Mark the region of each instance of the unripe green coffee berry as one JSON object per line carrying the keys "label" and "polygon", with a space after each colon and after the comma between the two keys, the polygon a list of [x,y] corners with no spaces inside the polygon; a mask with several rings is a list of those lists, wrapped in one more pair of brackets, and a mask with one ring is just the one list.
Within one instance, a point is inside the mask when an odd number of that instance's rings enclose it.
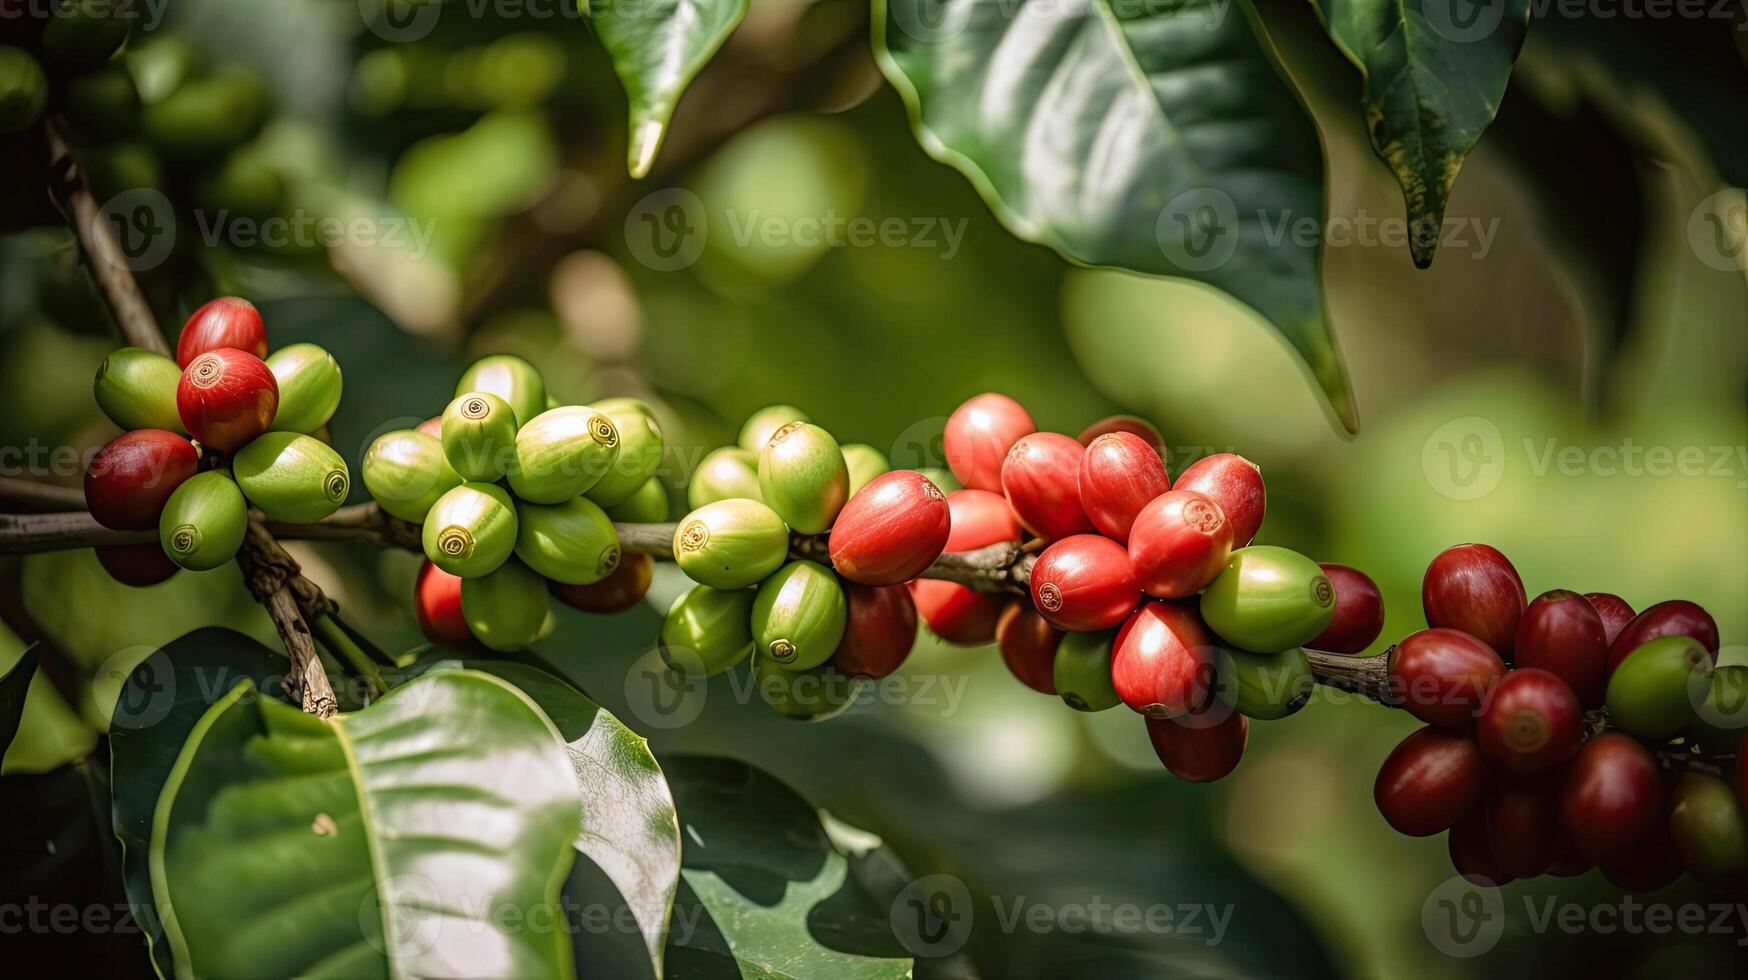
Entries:
{"label": "unripe green coffee berry", "polygon": [[124,6],[116,0],[67,0],[54,9],[44,29],[40,46],[47,62],[70,73],[87,72],[104,65],[128,38],[132,20]]}
{"label": "unripe green coffee berry", "polygon": [[633,412],[639,413],[653,420],[656,416],[653,407],[643,399],[627,396],[616,396],[592,402],[593,407],[616,418],[620,413]]}
{"label": "unripe green coffee berry", "polygon": [[237,484],[249,501],[272,519],[292,523],[313,523],[330,515],[343,504],[350,490],[349,471],[343,458],[333,449],[314,437],[293,432],[268,432],[256,438],[235,453],[232,464]]}
{"label": "unripe green coffee berry", "polygon": [[1748,827],[1738,795],[1726,781],[1709,773],[1685,772],[1677,778],[1670,796],[1669,829],[1685,868],[1698,879],[1706,881],[1737,875],[1748,870]]}
{"label": "unripe green coffee berry", "polygon": [[688,485],[687,504],[694,509],[724,499],[743,499],[762,500],[758,479],[758,454],[735,447],[721,447],[707,454]]}
{"label": "unripe green coffee berry", "polygon": [[524,648],[540,637],[549,613],[549,600],[545,582],[532,570],[515,560],[509,560],[484,576],[464,579],[460,588],[463,616],[473,636],[490,649],[501,652],[508,652]]}
{"label": "unripe green coffee berry", "polygon": [[247,502],[232,477],[223,471],[213,470],[197,474],[183,482],[168,498],[159,521],[160,544],[169,558],[183,568],[197,571],[215,568],[231,560],[240,548],[247,528]]}
{"label": "unripe green coffee berry", "polygon": [[811,422],[811,418],[800,409],[792,405],[780,404],[760,409],[749,416],[741,429],[738,440],[739,448],[755,454],[761,453],[768,441],[779,429],[793,422]]}
{"label": "unripe green coffee berry", "polygon": [[830,658],[841,640],[847,623],[847,608],[845,596],[834,574],[822,565],[807,560],[799,560],[788,563],[759,586],[753,605],[752,630],[757,652],[787,670],[808,670],[818,666]]}
{"label": "unripe green coffee berry", "polygon": [[1053,677],[1056,688],[1063,701],[1076,710],[1091,712],[1104,711],[1122,703],[1112,683],[1111,670],[1112,649],[1116,630],[1065,633],[1057,649],[1053,666]]}
{"label": "unripe green coffee berry", "polygon": [[532,364],[514,355],[501,354],[484,357],[476,361],[464,372],[455,389],[456,396],[478,391],[494,394],[511,405],[517,426],[525,425],[548,408],[548,397],[542,376]]}
{"label": "unripe green coffee berry", "polygon": [[112,352],[98,369],[93,384],[94,399],[107,417],[123,430],[154,428],[180,433],[184,430],[176,404],[176,391],[183,371],[171,357],[138,347],[125,347]]}
{"label": "unripe green coffee berry", "polygon": [[821,427],[804,422],[793,422],[774,433],[761,453],[758,472],[762,499],[797,532],[811,534],[826,531],[849,498],[849,474],[841,451],[835,439]]}
{"label": "unripe green coffee berry", "polygon": [[465,578],[477,578],[493,572],[510,557],[516,544],[518,525],[516,510],[508,494],[492,484],[468,482],[444,493],[430,509],[422,528],[422,545],[427,558],[444,571]]}
{"label": "unripe green coffee berry", "polygon": [[688,514],[677,526],[672,548],[679,568],[695,581],[719,589],[738,589],[750,586],[768,577],[786,562],[789,548],[789,528],[773,510],[758,501],[731,499],[709,504]]}
{"label": "unripe green coffee berry", "polygon": [[31,53],[17,47],[0,46],[0,134],[18,132],[34,124],[41,116],[46,106],[49,91],[48,82],[41,66]]}
{"label": "unripe green coffee berry", "polygon": [[60,111],[81,141],[97,143],[130,137],[137,133],[143,108],[132,74],[117,61],[91,73],[76,76],[65,81],[60,100]]}
{"label": "unripe green coffee berry", "polygon": [[328,351],[312,343],[296,343],[281,348],[266,357],[266,364],[275,376],[279,393],[278,409],[269,431],[286,431],[312,434],[327,424],[340,404],[342,393],[342,375],[339,365]]}
{"label": "unripe green coffee berry", "polygon": [[1277,653],[1253,653],[1222,648],[1217,655],[1218,697],[1245,716],[1260,720],[1273,720],[1286,717],[1298,711],[1309,701],[1315,681],[1308,659],[1300,647]]}
{"label": "unripe green coffee berry", "polygon": [[565,584],[583,585],[601,581],[617,568],[621,558],[620,544],[606,513],[592,501],[579,497],[556,505],[543,505],[520,502],[517,506],[518,526],[516,556],[547,579]]}
{"label": "unripe green coffee berry", "polygon": [[617,505],[607,508],[608,515],[612,521],[620,523],[660,523],[668,520],[669,504],[667,488],[659,478],[651,477],[629,498]]}
{"label": "unripe green coffee berry", "polygon": [[608,416],[587,406],[563,406],[538,414],[516,432],[514,456],[507,475],[512,489],[518,497],[536,503],[558,503],[581,495],[597,483],[615,462],[621,441],[617,428]]}
{"label": "unripe green coffee berry", "polygon": [[1246,651],[1272,653],[1299,647],[1317,637],[1329,624],[1335,612],[1334,589],[1326,574],[1310,558],[1288,549],[1271,546],[1253,546],[1233,551],[1225,568],[1205,590],[1200,601],[1200,611],[1207,625],[1226,642]]}
{"label": "unripe green coffee berry", "polygon": [[502,478],[514,460],[517,427],[515,413],[506,400],[487,392],[467,392],[455,398],[445,409],[441,421],[442,444],[449,463],[464,479],[480,482],[492,482]]}
{"label": "unripe green coffee berry", "polygon": [[214,159],[251,138],[258,132],[269,109],[269,96],[265,84],[256,71],[234,64],[218,69],[208,76],[187,80],[157,103],[147,97],[142,129],[147,140],[158,153],[170,161],[188,162]]}
{"label": "unripe green coffee berry", "polygon": [[439,498],[462,483],[463,479],[449,464],[438,438],[407,428],[386,433],[375,440],[365,455],[361,467],[363,481],[367,490],[382,509],[395,517],[414,523],[424,523],[428,513]]}
{"label": "unripe green coffee berry", "polygon": [[805,671],[792,671],[785,669],[767,657],[760,656],[755,659],[755,682],[762,699],[783,717],[804,721],[825,721],[840,715],[853,705],[867,679],[844,674],[828,664]]}
{"label": "unripe green coffee berry", "polygon": [[963,485],[949,469],[944,467],[916,467],[916,471],[924,476],[944,493],[950,493],[964,488]]}
{"label": "unripe green coffee berry", "polygon": [[663,439],[659,425],[648,412],[623,405],[624,399],[616,399],[617,408],[609,409],[595,404],[596,410],[608,415],[618,432],[621,442],[616,458],[598,482],[587,491],[588,498],[606,507],[622,503],[636,493],[660,466],[663,452]]}
{"label": "unripe green coffee berry", "polygon": [[1608,679],[1605,702],[1612,722],[1625,732],[1645,740],[1660,741],[1674,737],[1691,724],[1709,692],[1713,668],[1711,657],[1699,640],[1683,636],[1666,636],[1644,643],[1620,662]]}
{"label": "unripe green coffee berry", "polygon": [[880,451],[867,444],[846,444],[841,447],[849,476],[849,496],[853,497],[861,488],[876,477],[890,471],[890,463]]}
{"label": "unripe green coffee berry", "polygon": [[748,589],[725,591],[698,585],[676,599],[666,614],[660,634],[661,655],[669,668],[693,676],[710,676],[724,672],[744,660],[755,649],[749,624],[756,593]]}

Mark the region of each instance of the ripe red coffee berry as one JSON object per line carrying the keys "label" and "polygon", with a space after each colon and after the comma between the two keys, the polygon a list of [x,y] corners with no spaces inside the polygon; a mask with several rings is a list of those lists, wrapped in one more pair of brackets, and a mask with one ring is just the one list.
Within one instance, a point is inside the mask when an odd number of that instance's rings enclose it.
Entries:
{"label": "ripe red coffee berry", "polygon": [[1248,739],[1248,718],[1236,712],[1230,712],[1218,720],[1199,725],[1196,720],[1145,718],[1145,722],[1149,739],[1158,758],[1172,774],[1187,781],[1199,783],[1217,780],[1231,773],[1241,760]]}
{"label": "ripe red coffee berry", "polygon": [[1492,849],[1487,822],[1487,813],[1484,805],[1471,811],[1451,827],[1447,836],[1448,854],[1454,869],[1473,884],[1501,886],[1513,880],[1512,876],[1503,871]]}
{"label": "ripe red coffee berry", "polygon": [[1687,600],[1669,600],[1649,606],[1626,625],[1610,647],[1607,670],[1610,675],[1628,655],[1651,640],[1667,636],[1683,636],[1697,639],[1714,658],[1720,644],[1717,623],[1703,607]]}
{"label": "ripe red coffee berry", "polygon": [[1081,459],[1086,451],[1078,442],[1058,433],[1033,433],[1014,443],[1001,469],[1002,489],[1015,515],[1026,529],[1047,541],[1095,530],[1079,502],[1079,475]]}
{"label": "ripe red coffee berry", "polygon": [[1114,640],[1112,658],[1112,686],[1120,698],[1132,709],[1151,718],[1179,717],[1208,704],[1217,681],[1217,653],[1211,635],[1193,608],[1166,601],[1149,601],[1136,610],[1124,623]]}
{"label": "ripe red coffee berry", "polygon": [[1585,858],[1601,864],[1650,832],[1654,824],[1660,823],[1663,815],[1663,789],[1655,760],[1640,742],[1622,733],[1606,732],[1586,741],[1572,762],[1561,790],[1561,817],[1563,826]]}
{"label": "ripe red coffee berry", "polygon": [[1539,668],[1555,674],[1568,684],[1585,707],[1598,707],[1603,703],[1607,674],[1608,649],[1604,623],[1589,600],[1579,594],[1565,590],[1552,590],[1538,597],[1529,604],[1520,620],[1514,644],[1514,661],[1517,666]]}
{"label": "ripe red coffee berry", "polygon": [[1642,894],[1658,891],[1674,883],[1681,878],[1684,870],[1681,855],[1665,820],[1657,818],[1643,837],[1619,849],[1613,856],[1598,864],[1598,869],[1610,885],[1624,892]]}
{"label": "ripe red coffee berry", "polygon": [[233,452],[265,432],[271,424],[277,410],[278,392],[276,379],[265,363],[254,355],[235,348],[222,348],[197,355],[185,368],[177,392],[177,407],[185,428],[203,446],[224,452]]}
{"label": "ripe red coffee berry", "polygon": [[[1477,715],[1476,740],[1486,760],[1507,772],[1526,775],[1544,772],[1560,766],[1576,752],[1584,736],[1583,709],[1569,685],[1554,673],[1536,668],[1522,667],[1507,672],[1488,692]],[[1528,875],[1513,871],[1520,878]]]}
{"label": "ripe red coffee berry", "polygon": [[262,318],[252,303],[239,297],[226,296],[215,299],[198,308],[185,324],[178,338],[177,351],[177,364],[185,369],[195,358],[207,352],[223,348],[233,348],[247,352],[262,360],[268,355],[268,343]]}
{"label": "ripe red coffee berry", "polygon": [[1473,740],[1463,734],[1428,726],[1410,735],[1393,750],[1383,762],[1374,785],[1374,800],[1381,814],[1394,829],[1407,836],[1426,837],[1452,827],[1480,802],[1485,782],[1484,762]]}
{"label": "ripe red coffee berry", "polygon": [[82,484],[88,511],[99,524],[115,530],[155,530],[167,498],[198,469],[199,455],[187,438],[164,430],[144,429],[126,433],[110,442],[91,459]]}
{"label": "ripe red coffee berry", "polygon": [[426,638],[435,643],[452,646],[464,646],[473,642],[474,638],[462,612],[461,593],[462,579],[438,568],[428,560],[423,563],[415,585],[414,602],[415,612],[421,631]]}
{"label": "ripe red coffee berry", "polygon": [[1485,544],[1463,544],[1447,549],[1432,560],[1423,579],[1422,596],[1426,622],[1431,627],[1444,627],[1463,631],[1484,642],[1503,658],[1510,658],[1519,621],[1527,602],[1524,586],[1514,567],[1501,552]]}
{"label": "ripe red coffee berry", "polygon": [[1174,490],[1190,490],[1204,494],[1219,504],[1233,530],[1233,549],[1249,546],[1260,528],[1266,512],[1266,492],[1260,470],[1255,464],[1241,456],[1228,453],[1208,456],[1192,464],[1180,473],[1173,485]]}
{"label": "ripe red coffee berry", "polygon": [[570,584],[547,580],[548,592],[563,603],[582,611],[600,614],[618,613],[632,608],[644,599],[653,581],[653,558],[648,555],[622,554],[613,570],[604,578],[590,584]]}
{"label": "ripe red coffee berry", "polygon": [[1506,666],[1489,646],[1472,636],[1453,629],[1437,628],[1416,632],[1399,643],[1389,661],[1390,693],[1410,714],[1427,723],[1452,728],[1466,728],[1488,690],[1506,673]]}
{"label": "ripe red coffee berry", "polygon": [[1621,631],[1636,615],[1630,604],[1620,597],[1609,593],[1587,593],[1584,597],[1589,601],[1603,623],[1607,645],[1611,648]]}
{"label": "ripe red coffee berry", "polygon": [[877,476],[852,497],[835,518],[829,537],[830,560],[839,574],[854,582],[877,586],[901,584],[915,577],[941,555],[947,544],[951,525],[950,509],[945,494],[920,473],[900,469]]}
{"label": "ripe red coffee berry", "polygon": [[1051,625],[1028,603],[1021,599],[1008,602],[997,624],[996,635],[1003,661],[1014,676],[1031,689],[1050,696],[1058,694],[1054,679],[1054,659],[1064,634]]}
{"label": "ripe red coffee berry", "polygon": [[159,544],[101,546],[94,549],[99,563],[111,577],[122,584],[134,587],[147,587],[165,581],[179,571],[180,567],[167,556]]}
{"label": "ripe red coffee berry", "polygon": [[1560,835],[1558,786],[1505,783],[1492,787],[1484,803],[1490,847],[1498,867],[1512,878],[1531,878],[1549,871],[1556,857],[1556,840]]}
{"label": "ripe red coffee berry", "polygon": [[1087,516],[1100,533],[1117,541],[1127,543],[1135,517],[1149,502],[1170,490],[1170,480],[1164,463],[1154,446],[1127,431],[1102,435],[1087,446],[1081,460],[1078,482],[1080,504]]}
{"label": "ripe red coffee berry", "polygon": [[949,553],[964,552],[1003,542],[1019,543],[1023,536],[1023,530],[1004,497],[999,493],[981,490],[963,489],[948,493],[947,500],[950,516],[950,529],[945,551]]}
{"label": "ripe red coffee berry", "polygon": [[930,579],[916,579],[907,585],[918,615],[933,633],[949,643],[964,646],[980,646],[992,642],[1003,605],[1002,597],[992,593],[979,593],[957,583]]}
{"label": "ripe red coffee berry", "polygon": [[1058,540],[1043,551],[1030,572],[1030,588],[1034,606],[1044,618],[1059,629],[1085,632],[1111,628],[1125,621],[1141,597],[1126,549],[1108,538],[1093,534],[1077,534]]}
{"label": "ripe red coffee berry", "polygon": [[1381,634],[1384,622],[1384,611],[1381,593],[1373,580],[1364,573],[1349,566],[1331,563],[1318,563],[1334,589],[1335,612],[1330,625],[1307,645],[1313,649],[1348,654],[1359,653],[1371,645]]}
{"label": "ripe red coffee berry", "polygon": [[862,676],[879,679],[890,675],[904,662],[914,645],[917,632],[917,611],[909,591],[903,586],[873,586],[846,584],[844,588],[847,613],[845,632],[829,663],[841,673],[849,677]]}
{"label": "ripe red coffee berry", "polygon": [[1172,490],[1156,497],[1142,508],[1130,530],[1128,554],[1138,584],[1147,594],[1161,598],[1175,598],[1191,596],[1209,584],[1225,568],[1233,547],[1233,529],[1223,511],[1213,499],[1192,490]]}
{"label": "ripe red coffee berry", "polygon": [[1138,437],[1157,452],[1163,461],[1166,455],[1164,438],[1156,427],[1143,418],[1133,415],[1114,415],[1099,420],[1089,425],[1076,437],[1083,446],[1088,446],[1101,436],[1111,433],[1128,433]]}
{"label": "ripe red coffee berry", "polygon": [[995,492],[1002,491],[1001,470],[1010,448],[1021,438],[1037,430],[1030,416],[1020,404],[1005,395],[990,392],[975,396],[960,405],[952,414],[945,425],[943,448],[949,467],[964,487]]}

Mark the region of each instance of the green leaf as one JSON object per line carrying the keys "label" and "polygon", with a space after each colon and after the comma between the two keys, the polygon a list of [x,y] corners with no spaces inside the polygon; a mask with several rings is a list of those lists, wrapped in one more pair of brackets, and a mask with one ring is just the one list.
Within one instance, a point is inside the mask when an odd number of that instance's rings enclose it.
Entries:
{"label": "green leaf", "polygon": [[39,657],[38,649],[34,645],[25,651],[18,661],[0,681],[0,759],[4,758],[19,728],[31,683],[35,676]]}
{"label": "green leaf", "polygon": [[889,978],[911,976],[912,959],[891,931],[884,908],[875,904],[852,877],[846,857],[834,847],[814,809],[791,789],[769,775],[736,760],[683,756],[667,758],[665,766],[678,803],[684,842],[682,885],[675,907],[668,952],[669,976]]}
{"label": "green leaf", "polygon": [[1358,428],[1350,384],[1327,322],[1319,274],[1323,213],[1323,168],[1318,137],[1302,104],[1283,81],[1248,7],[1241,13],[1220,0],[1179,0],[1165,4],[1109,4],[1100,0],[1019,0],[1000,4],[966,0],[874,0],[874,43],[877,62],[909,106],[918,140],[930,155],[963,171],[1011,231],[1080,263],[1197,280],[1227,292],[1269,320],[1307,367],[1336,419],[1350,432]]}
{"label": "green leaf", "polygon": [[163,789],[151,830],[153,889],[179,976],[569,976],[574,973],[558,907],[558,890],[570,866],[577,816],[576,783],[551,723],[526,696],[501,679],[459,669],[417,678],[362,711],[322,720],[260,696],[251,682],[241,682],[200,718]]}
{"label": "green leaf", "polygon": [[579,0],[599,35],[629,100],[628,169],[634,179],[647,175],[665,136],[674,108],[687,86],[726,40],[748,10],[748,0],[651,0],[641,3],[623,3],[612,0]]}
{"label": "green leaf", "polygon": [[1331,38],[1364,75],[1363,105],[1374,151],[1396,174],[1413,228],[1409,240],[1414,263],[1423,269],[1431,264],[1452,185],[1466,157],[1495,117],[1528,26],[1530,0],[1504,0],[1495,4],[1471,4],[1464,0],[1312,0]]}

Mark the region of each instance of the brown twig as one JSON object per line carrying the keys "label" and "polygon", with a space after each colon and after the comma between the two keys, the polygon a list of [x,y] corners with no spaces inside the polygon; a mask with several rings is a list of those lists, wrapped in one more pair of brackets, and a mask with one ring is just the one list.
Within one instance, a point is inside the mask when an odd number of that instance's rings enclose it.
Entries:
{"label": "brown twig", "polygon": [[0,477],[0,505],[12,510],[27,513],[46,513],[86,510],[86,504],[83,493],[79,488],[67,487],[15,477]]}

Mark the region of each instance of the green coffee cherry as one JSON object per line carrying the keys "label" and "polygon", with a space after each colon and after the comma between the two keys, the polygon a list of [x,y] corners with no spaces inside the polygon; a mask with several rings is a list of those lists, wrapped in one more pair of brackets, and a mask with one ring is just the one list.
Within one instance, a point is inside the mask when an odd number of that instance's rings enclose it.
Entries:
{"label": "green coffee cherry", "polygon": [[1678,777],[1670,796],[1669,829],[1686,869],[1699,880],[1714,880],[1748,871],[1748,825],[1738,795],[1727,782],[1717,776],[1698,772],[1685,772]]}
{"label": "green coffee cherry", "polygon": [[709,504],[690,513],[677,525],[672,548],[679,568],[695,581],[719,589],[736,589],[748,587],[764,579],[785,564],[789,548],[789,529],[775,512],[760,502],[740,499],[731,499]]}
{"label": "green coffee cherry", "polygon": [[462,483],[463,479],[449,464],[440,441],[435,437],[409,429],[392,431],[376,438],[362,461],[362,476],[366,489],[383,510],[396,517],[414,523],[424,523],[428,512],[440,497]]}
{"label": "green coffee cherry", "polygon": [[659,425],[648,412],[623,405],[628,399],[614,399],[615,408],[605,408],[600,404],[593,406],[610,418],[618,432],[621,442],[615,460],[598,482],[586,492],[589,498],[605,507],[619,504],[633,496],[655,472],[660,465],[663,451],[663,439]]}
{"label": "green coffee cherry", "polygon": [[743,449],[732,447],[721,447],[706,455],[688,485],[688,505],[694,509],[724,499],[742,499],[763,500],[758,481],[758,454]]}
{"label": "green coffee cherry", "polygon": [[565,584],[582,585],[601,581],[617,568],[622,555],[619,540],[606,513],[592,501],[580,497],[555,505],[541,505],[522,502],[517,505],[518,526],[516,556],[547,579]]}
{"label": "green coffee cherry", "polygon": [[630,497],[621,503],[606,509],[611,521],[622,523],[659,523],[668,520],[669,504],[667,488],[659,478],[651,477]]}
{"label": "green coffee cherry", "polygon": [[1721,754],[1736,751],[1748,733],[1748,665],[1735,664],[1715,667],[1703,700],[1697,707],[1695,720],[1688,727],[1685,734],[1707,750]]}
{"label": "green coffee cherry", "polygon": [[955,477],[951,470],[944,467],[917,467],[916,471],[924,476],[944,493],[950,493],[964,488],[962,483]]}
{"label": "green coffee cherry", "polygon": [[223,471],[210,470],[186,479],[168,498],[159,521],[160,543],[166,555],[182,568],[199,571],[215,568],[231,560],[240,548],[247,528],[247,502],[232,477]]}
{"label": "green coffee cherry", "polygon": [[831,570],[811,561],[797,560],[784,566],[759,586],[754,602],[751,624],[755,644],[760,656],[769,658],[785,669],[801,671],[817,667],[831,657],[842,638],[847,623],[847,608],[844,594]]}
{"label": "green coffee cherry", "polygon": [[829,664],[803,671],[789,671],[764,655],[755,658],[755,681],[759,694],[774,710],[785,717],[801,721],[825,721],[840,715],[853,705],[867,679],[841,673]]}
{"label": "green coffee cherry", "polygon": [[563,406],[540,413],[516,432],[514,456],[507,475],[512,489],[518,497],[536,503],[558,503],[580,495],[596,484],[615,462],[621,441],[617,428],[608,416],[587,406]]}
{"label": "green coffee cherry", "polygon": [[692,588],[677,598],[666,614],[660,634],[661,656],[670,669],[705,676],[719,674],[735,666],[753,652],[755,646],[749,625],[756,593],[747,589],[724,591],[700,585]]}
{"label": "green coffee cherry", "polygon": [[123,430],[151,428],[180,432],[184,430],[177,407],[176,394],[182,371],[173,359],[163,354],[136,347],[124,347],[111,353],[98,369],[93,386],[94,399],[107,417]]}
{"label": "green coffee cherry", "polygon": [[[279,169],[263,154],[253,148],[258,144],[249,144],[230,153],[218,169],[200,182],[197,189],[198,199],[203,206],[215,210],[223,209],[244,216],[264,220],[278,215],[285,207],[287,196],[287,183]],[[300,247],[294,236],[288,236],[282,245],[287,251]]]}
{"label": "green coffee cherry", "polygon": [[479,482],[492,482],[502,478],[514,460],[517,425],[514,410],[505,400],[488,392],[466,392],[454,399],[443,412],[441,426],[443,448],[450,465],[466,479]]}
{"label": "green coffee cherry", "polygon": [[853,497],[861,488],[876,477],[890,471],[891,467],[885,456],[872,446],[865,444],[845,444],[841,448],[849,476],[849,496]]}
{"label": "green coffee cherry", "polygon": [[811,534],[827,531],[849,497],[849,474],[841,451],[835,439],[821,427],[804,422],[793,422],[774,433],[761,453],[758,470],[759,483],[762,499],[796,531]]}
{"label": "green coffee cherry", "polygon": [[235,453],[232,464],[237,484],[249,501],[272,519],[292,523],[313,523],[330,515],[343,504],[350,490],[349,472],[344,459],[332,448],[314,437],[293,432],[268,432],[256,438]]}
{"label": "green coffee cherry", "polygon": [[760,409],[749,417],[740,431],[738,442],[740,448],[756,455],[762,452],[768,441],[779,429],[793,422],[811,422],[811,418],[794,405],[779,404]]}
{"label": "green coffee cherry", "polygon": [[[653,407],[643,399],[627,396],[618,396],[599,400],[591,403],[597,410],[608,414],[616,419],[622,413],[635,412],[653,420],[656,418]],[[547,407],[557,407],[555,404]]]}
{"label": "green coffee cherry", "polygon": [[475,362],[464,372],[455,389],[456,397],[471,392],[487,392],[498,396],[512,407],[517,425],[526,425],[538,415],[548,410],[548,398],[543,379],[538,370],[527,361],[514,355],[501,354],[484,357]]}
{"label": "green coffee cherry", "polygon": [[112,63],[91,73],[76,76],[64,81],[60,103],[60,111],[83,142],[95,143],[130,137],[138,133],[143,107],[132,76],[120,63]]}
{"label": "green coffee cherry", "polygon": [[29,52],[16,47],[0,46],[0,134],[18,132],[34,124],[41,116],[46,106],[49,92],[48,82],[41,66]]}
{"label": "green coffee cherry", "polygon": [[342,375],[338,364],[328,351],[312,343],[296,343],[281,348],[268,356],[266,363],[276,379],[279,395],[278,409],[269,431],[285,431],[312,434],[328,423],[340,404],[342,392]]}
{"label": "green coffee cherry", "polygon": [[187,162],[214,159],[253,137],[259,131],[269,109],[268,91],[259,74],[239,66],[227,66],[206,77],[187,80],[161,101],[148,103],[143,116],[143,133],[150,144],[167,160]]}
{"label": "green coffee cherry", "polygon": [[507,652],[524,648],[540,637],[550,609],[546,583],[533,571],[515,560],[508,560],[493,571],[483,576],[465,579],[460,587],[463,617],[475,638],[493,651]]}
{"label": "green coffee cherry", "polygon": [[1115,630],[1065,633],[1058,647],[1053,664],[1053,677],[1057,690],[1063,701],[1076,710],[1091,712],[1105,711],[1121,703],[1111,680],[1111,661]]}
{"label": "green coffee cherry", "polygon": [[43,32],[40,46],[47,62],[70,73],[88,72],[104,65],[125,42],[130,32],[131,18],[126,7],[117,0],[66,0],[53,10]]}
{"label": "green coffee cherry", "polygon": [[1697,709],[1708,695],[1713,667],[1709,654],[1700,642],[1690,637],[1668,636],[1649,641],[1636,649],[1618,664],[1607,683],[1605,703],[1613,723],[1629,734],[1651,741],[1662,741],[1678,735],[1695,720]]}
{"label": "green coffee cherry", "polygon": [[468,482],[447,491],[431,507],[422,528],[422,545],[427,558],[444,571],[465,578],[477,578],[493,572],[510,557],[516,545],[518,526],[516,510],[508,494],[492,484]]}
{"label": "green coffee cherry", "polygon": [[1252,653],[1222,648],[1218,654],[1218,688],[1216,695],[1243,715],[1260,720],[1275,720],[1294,714],[1310,700],[1315,681],[1309,661],[1300,647],[1277,653]]}
{"label": "green coffee cherry", "polygon": [[1206,589],[1200,602],[1201,613],[1208,626],[1225,641],[1245,651],[1268,653],[1283,651],[1304,645],[1322,633],[1334,616],[1334,589],[1327,577],[1315,562],[1296,552],[1275,546],[1254,546],[1234,551],[1222,573]]}

